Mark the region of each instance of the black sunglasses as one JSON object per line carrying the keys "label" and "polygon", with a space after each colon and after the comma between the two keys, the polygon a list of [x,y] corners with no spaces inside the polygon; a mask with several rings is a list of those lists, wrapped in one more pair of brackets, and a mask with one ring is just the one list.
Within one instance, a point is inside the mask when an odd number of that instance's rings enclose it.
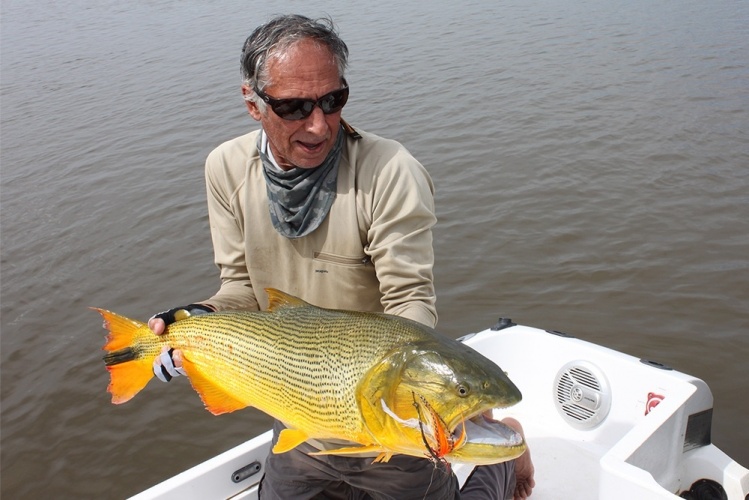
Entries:
{"label": "black sunglasses", "polygon": [[340,111],[346,104],[349,94],[349,88],[344,78],[343,83],[344,87],[324,95],[316,100],[311,99],[295,98],[277,99],[268,95],[256,88],[254,88],[255,93],[265,102],[266,102],[279,117],[286,120],[298,120],[306,118],[310,115],[316,106],[320,107],[324,114],[331,114]]}

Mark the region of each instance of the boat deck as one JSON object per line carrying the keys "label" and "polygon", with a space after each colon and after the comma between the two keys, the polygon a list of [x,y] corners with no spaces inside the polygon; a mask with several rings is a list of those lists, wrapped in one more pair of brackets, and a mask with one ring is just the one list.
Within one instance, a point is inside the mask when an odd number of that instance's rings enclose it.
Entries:
{"label": "boat deck", "polygon": [[[531,498],[535,500],[584,499],[598,499],[599,477],[599,461],[603,450],[597,449],[593,443],[574,442],[545,432],[542,426],[532,421],[525,421],[524,427],[535,469],[536,484]],[[454,470],[462,485],[473,468],[465,465],[455,465]]]}
{"label": "boat deck", "polygon": [[[536,485],[531,498],[535,500],[599,500],[678,500],[677,492],[687,489],[696,479],[709,478],[722,484],[730,500],[744,500],[749,491],[749,471],[710,443],[712,393],[703,381],[677,371],[571,337],[522,326],[516,326],[498,331],[485,330],[464,341],[501,366],[522,392],[523,400],[512,408],[493,414],[496,419],[511,416],[522,422],[535,466]],[[260,466],[269,450],[270,431],[143,492],[136,499],[209,499],[214,498],[257,499],[256,484],[262,475]],[[230,481],[236,471],[257,464],[257,473],[238,483]],[[455,465],[454,471],[462,481],[470,474],[470,467]]]}

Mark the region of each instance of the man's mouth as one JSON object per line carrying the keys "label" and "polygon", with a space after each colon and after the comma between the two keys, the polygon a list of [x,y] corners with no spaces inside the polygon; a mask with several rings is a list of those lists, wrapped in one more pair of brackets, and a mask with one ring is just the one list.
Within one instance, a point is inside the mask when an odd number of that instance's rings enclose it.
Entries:
{"label": "man's mouth", "polygon": [[297,143],[302,149],[308,153],[318,153],[323,149],[325,145],[325,141],[315,142],[309,142],[297,141]]}

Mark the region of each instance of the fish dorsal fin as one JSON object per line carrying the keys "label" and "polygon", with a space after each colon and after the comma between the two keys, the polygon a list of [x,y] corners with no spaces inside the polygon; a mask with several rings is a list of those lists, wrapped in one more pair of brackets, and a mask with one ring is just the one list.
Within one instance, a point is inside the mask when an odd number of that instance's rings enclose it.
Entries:
{"label": "fish dorsal fin", "polygon": [[309,304],[303,300],[294,296],[273,288],[266,288],[265,290],[268,295],[269,303],[268,311],[271,312],[282,308],[293,307],[300,307],[309,306]]}

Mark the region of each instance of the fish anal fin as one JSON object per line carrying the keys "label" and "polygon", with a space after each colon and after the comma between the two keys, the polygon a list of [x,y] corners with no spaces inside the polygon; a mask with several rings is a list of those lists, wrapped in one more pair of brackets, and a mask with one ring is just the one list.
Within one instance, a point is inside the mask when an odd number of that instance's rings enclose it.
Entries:
{"label": "fish anal fin", "polygon": [[309,306],[308,303],[294,296],[273,288],[266,288],[265,290],[268,295],[269,303],[268,311],[272,312],[273,311],[281,308],[292,307],[300,307]]}
{"label": "fish anal fin", "polygon": [[200,396],[207,410],[216,415],[232,412],[247,407],[248,403],[242,401],[237,399],[218,386],[197,368],[195,364],[189,360],[188,356],[183,354],[183,361],[182,366],[187,374],[191,384],[194,389]]}
{"label": "fish anal fin", "polygon": [[280,432],[276,445],[273,447],[272,451],[277,454],[284,453],[291,450],[306,441],[309,436],[303,431],[296,429],[285,429]]}

